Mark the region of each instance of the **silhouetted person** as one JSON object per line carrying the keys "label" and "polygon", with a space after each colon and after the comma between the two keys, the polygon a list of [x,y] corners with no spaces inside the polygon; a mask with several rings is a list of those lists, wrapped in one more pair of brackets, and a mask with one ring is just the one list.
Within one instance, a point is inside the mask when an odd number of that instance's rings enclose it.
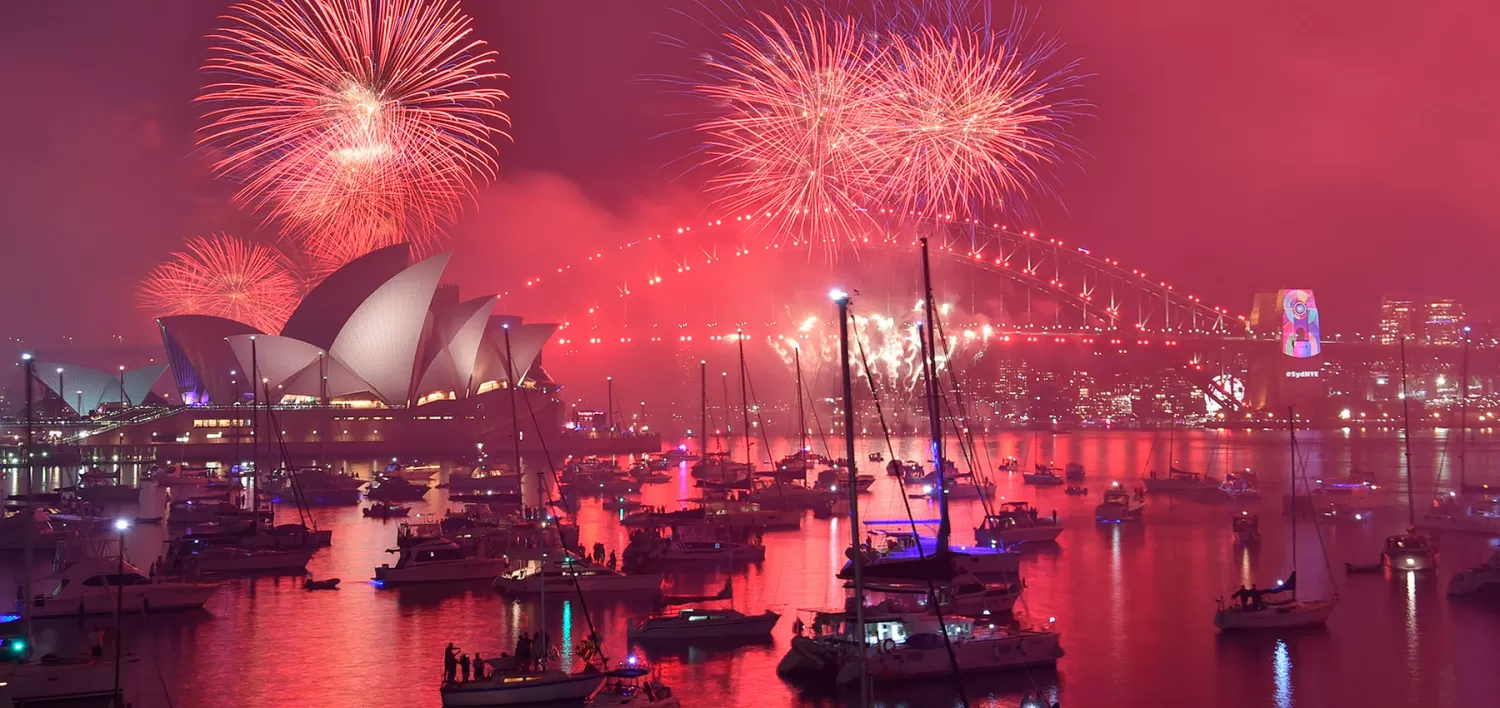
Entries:
{"label": "silhouetted person", "polygon": [[472,663],[473,669],[473,676],[475,681],[479,681],[484,679],[484,675],[485,663],[481,656],[476,652]]}
{"label": "silhouetted person", "polygon": [[610,551],[607,562],[607,567],[611,570],[615,570],[617,563],[617,559],[616,555],[614,551]]}
{"label": "silhouetted person", "polygon": [[457,671],[458,664],[456,654],[456,648],[454,644],[450,642],[445,649],[444,658],[444,680],[449,683],[453,682]]}
{"label": "silhouetted person", "polygon": [[471,663],[469,656],[466,654],[462,654],[459,658],[458,662],[460,670],[461,680],[464,682],[468,682],[470,677]]}
{"label": "silhouetted person", "polygon": [[1246,607],[1247,605],[1249,593],[1248,589],[1243,584],[1231,595],[1231,599],[1242,607]]}
{"label": "silhouetted person", "polygon": [[529,635],[522,633],[521,637],[517,640],[516,651],[516,664],[518,669],[522,671],[529,671],[530,669],[532,646],[532,641]]}
{"label": "silhouetted person", "polygon": [[1262,598],[1262,592],[1253,582],[1252,585],[1248,592],[1248,597],[1251,609],[1259,610],[1263,607]]}

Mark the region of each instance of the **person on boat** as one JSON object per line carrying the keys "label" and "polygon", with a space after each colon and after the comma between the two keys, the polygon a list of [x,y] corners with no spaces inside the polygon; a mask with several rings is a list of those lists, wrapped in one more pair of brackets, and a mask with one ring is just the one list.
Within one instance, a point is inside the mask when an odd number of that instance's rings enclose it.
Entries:
{"label": "person on boat", "polygon": [[1052,511],[1052,522],[1055,526],[1058,521],[1058,511],[1054,508]]}
{"label": "person on boat", "polygon": [[593,560],[597,563],[603,563],[605,559],[605,546],[600,542],[596,542],[593,546]]}
{"label": "person on boat", "polygon": [[1256,610],[1264,609],[1264,604],[1262,599],[1263,591],[1257,588],[1256,584],[1252,583],[1247,595],[1251,609]]}
{"label": "person on boat", "polygon": [[610,551],[606,565],[610,570],[614,570],[617,565],[617,559],[616,555],[614,551]]}
{"label": "person on boat", "polygon": [[472,663],[473,669],[473,676],[475,681],[480,681],[485,678],[484,673],[485,665],[484,661],[478,652],[476,652]]}
{"label": "person on boat", "polygon": [[468,654],[461,654],[458,660],[462,682],[468,682],[470,678],[471,662]]}
{"label": "person on boat", "polygon": [[1243,584],[1231,595],[1231,599],[1238,605],[1243,608],[1247,605],[1249,593],[1248,589]]}
{"label": "person on boat", "polygon": [[531,659],[532,641],[530,636],[523,632],[521,636],[517,641],[515,657],[517,669],[521,671],[529,671],[531,667]]}
{"label": "person on boat", "polygon": [[457,670],[458,664],[456,653],[458,648],[450,641],[445,649],[444,660],[444,679],[445,683],[450,683],[454,681]]}

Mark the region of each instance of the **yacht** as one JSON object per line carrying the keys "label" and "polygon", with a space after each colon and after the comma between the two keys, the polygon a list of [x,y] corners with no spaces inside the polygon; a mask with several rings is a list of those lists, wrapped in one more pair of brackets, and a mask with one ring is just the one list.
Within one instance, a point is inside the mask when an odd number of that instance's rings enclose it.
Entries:
{"label": "yacht", "polygon": [[728,527],[733,530],[790,530],[799,529],[805,512],[801,509],[766,509],[756,502],[734,500],[705,499],[692,501],[703,504],[703,520],[707,523]]}
{"label": "yacht", "polygon": [[372,501],[391,503],[396,502],[412,502],[421,500],[430,489],[425,483],[417,484],[400,477],[389,477],[372,483],[364,496]]}
{"label": "yacht", "polygon": [[1455,493],[1436,499],[1426,513],[1417,519],[1417,527],[1425,530],[1483,534],[1500,536],[1500,503],[1491,498],[1484,498],[1466,502]]}
{"label": "yacht", "polygon": [[944,616],[941,627],[935,614],[867,612],[864,618],[865,635],[862,652],[851,656],[853,612],[817,612],[812,621],[813,636],[794,636],[790,649],[777,666],[778,673],[791,677],[801,676],[843,684],[856,682],[862,673],[858,662],[864,661],[864,673],[878,682],[927,678],[951,677],[955,673],[976,673],[1052,665],[1063,655],[1059,634],[1049,629],[1012,629],[962,615]]}
{"label": "yacht", "polygon": [[653,616],[632,624],[628,627],[628,637],[634,641],[708,639],[734,640],[769,639],[771,631],[781,615],[770,610],[756,615],[746,615],[734,609],[716,609],[696,608],[680,610],[676,613]]}
{"label": "yacht", "polygon": [[434,463],[415,465],[409,465],[393,462],[384,469],[384,476],[393,478],[398,477],[411,482],[425,483],[441,471],[441,465]]}
{"label": "yacht", "polygon": [[26,525],[31,524],[35,528],[32,532],[32,547],[37,550],[46,550],[54,548],[60,543],[76,540],[80,537],[78,531],[52,521],[48,513],[39,507],[29,511],[24,509],[11,514],[0,521],[0,550],[16,551],[25,549]]}
{"label": "yacht", "polygon": [[765,560],[766,548],[760,544],[715,540],[685,540],[673,539],[666,545],[661,558],[669,562],[704,561],[722,561],[729,557],[736,563],[760,562]]}
{"label": "yacht", "polygon": [[1065,483],[1064,477],[1058,473],[1058,469],[1049,465],[1037,464],[1032,472],[1023,473],[1023,479],[1026,484],[1041,486],[1059,486]]}
{"label": "yacht", "polygon": [[831,493],[824,489],[812,487],[797,483],[769,483],[758,485],[746,495],[746,500],[757,503],[763,508],[790,509],[813,509],[825,503]]}
{"label": "yacht", "polygon": [[1219,488],[1220,482],[1210,475],[1182,470],[1169,465],[1167,475],[1160,477],[1154,471],[1148,476],[1141,479],[1147,491],[1172,493],[1177,492],[1213,492]]}
{"label": "yacht", "polygon": [[1081,482],[1085,480],[1086,476],[1085,468],[1081,464],[1074,462],[1070,462],[1065,467],[1064,476],[1067,481],[1072,482]]}
{"label": "yacht", "polygon": [[1134,496],[1126,490],[1118,488],[1111,488],[1104,493],[1101,503],[1096,506],[1095,515],[1097,523],[1121,523],[1127,521],[1142,519],[1145,501]]}
{"label": "yacht", "polygon": [[[1220,601],[1214,620],[1215,627],[1225,631],[1242,630],[1284,629],[1319,626],[1324,625],[1331,615],[1337,603],[1336,599],[1313,600],[1309,601],[1290,599],[1282,601],[1272,599],[1253,605],[1242,605]],[[1267,594],[1279,594],[1283,590],[1273,587]]]}
{"label": "yacht", "polygon": [[[816,482],[816,487],[820,489],[835,493],[845,488],[848,476],[846,469],[830,469],[819,471]],[[855,476],[858,493],[868,492],[875,482],[875,475],[859,474]]]}
{"label": "yacht", "polygon": [[1433,538],[1413,532],[1387,537],[1382,554],[1382,564],[1394,570],[1421,571],[1435,569],[1437,565],[1437,544]]}
{"label": "yacht", "polygon": [[87,557],[51,577],[37,580],[39,592],[35,597],[31,607],[32,616],[37,618],[114,613],[119,602],[127,612],[192,609],[200,608],[218,591],[220,584],[149,578],[136,567],[126,561],[121,569],[120,560],[102,557]]}
{"label": "yacht", "polygon": [[[14,706],[29,708],[33,706],[115,706],[115,662],[99,657],[48,657],[41,660],[22,662],[0,662],[0,706],[7,708]],[[138,659],[127,655],[125,662],[134,663]],[[9,650],[10,646],[0,646],[0,649]]]}
{"label": "yacht", "polygon": [[[864,549],[864,568],[869,582],[877,582],[883,575],[890,579],[920,579],[930,577],[950,577],[967,573],[986,578],[1019,572],[1019,554],[996,546],[968,546],[950,545],[945,560],[937,558],[938,539],[906,531],[890,531],[882,529],[872,529]],[[910,520],[865,522],[870,526],[887,525],[910,525]],[[840,578],[852,578],[852,563],[846,563],[839,573]],[[947,573],[931,574],[927,566],[945,565]],[[918,520],[918,525],[931,522]],[[846,550],[846,557],[852,551]]]}
{"label": "yacht", "polygon": [[[988,480],[981,482],[975,479],[971,473],[949,473],[944,479],[943,496],[948,499],[968,499],[991,498],[995,496],[996,486],[994,482]],[[922,490],[924,496],[935,497],[935,487],[931,484],[924,484]]]}
{"label": "yacht", "polygon": [[237,573],[276,572],[299,573],[304,571],[313,554],[315,549],[287,550],[257,549],[223,546],[204,546],[200,544],[184,544],[179,546],[177,552],[169,551],[167,559],[168,567],[181,571],[191,569],[198,572]]}
{"label": "yacht", "polygon": [[383,564],[375,569],[374,584],[380,587],[413,583],[494,579],[507,571],[510,564],[505,558],[481,556],[472,557],[467,554],[454,542],[445,538],[432,538],[387,552],[399,553],[396,565]]}
{"label": "yacht", "polygon": [[1448,592],[1449,596],[1490,595],[1500,595],[1500,551],[1498,551],[1482,564],[1456,573],[1450,581]]}
{"label": "yacht", "polygon": [[251,520],[256,517],[251,511],[230,503],[221,499],[209,499],[197,498],[174,501],[169,505],[167,522],[171,524],[178,525],[217,523],[239,520]]}
{"label": "yacht", "polygon": [[521,487],[519,475],[511,474],[505,468],[491,468],[481,466],[464,473],[451,473],[448,484],[450,494],[518,493]]}
{"label": "yacht", "polygon": [[[976,617],[1009,613],[1024,591],[1024,584],[1018,572],[1003,578],[986,582],[971,574],[958,575],[950,581],[881,583],[866,583],[865,594],[867,605],[888,612],[924,613],[930,611],[933,592],[935,592],[941,609],[946,613]],[[852,588],[852,583],[846,583],[846,589]]]}
{"label": "yacht", "polygon": [[1218,490],[1222,495],[1230,501],[1247,501],[1258,500],[1262,498],[1262,493],[1255,485],[1255,476],[1248,469],[1243,473],[1238,475],[1233,473],[1226,474],[1224,481],[1219,485]]}
{"label": "yacht", "polygon": [[1040,516],[1027,501],[1002,502],[994,515],[988,515],[975,532],[976,543],[981,545],[1004,546],[1020,543],[1036,543],[1055,542],[1063,529],[1061,523],[1052,516]]}
{"label": "yacht", "polygon": [[656,597],[661,595],[661,574],[627,574],[589,562],[568,554],[543,559],[528,561],[525,566],[495,578],[492,587],[502,593],[512,595],[526,595],[544,592],[581,593],[594,593],[640,597]]}
{"label": "yacht", "polygon": [[596,694],[607,676],[590,665],[582,672],[571,674],[556,669],[537,672],[498,672],[482,680],[446,683],[440,689],[443,708],[469,707],[528,706],[539,704],[570,703],[577,704]]}

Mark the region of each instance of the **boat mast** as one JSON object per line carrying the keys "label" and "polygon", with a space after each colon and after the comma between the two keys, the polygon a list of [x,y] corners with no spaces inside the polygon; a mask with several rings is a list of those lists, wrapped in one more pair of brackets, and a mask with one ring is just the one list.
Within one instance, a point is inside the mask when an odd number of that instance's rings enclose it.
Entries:
{"label": "boat mast", "polygon": [[747,379],[744,348],[744,337],[743,330],[738,330],[737,341],[738,345],[742,410],[747,468],[747,472],[753,476],[754,472],[754,465],[751,448],[753,444],[748,413]]}
{"label": "boat mast", "polygon": [[709,434],[707,430],[707,387],[706,360],[700,360],[700,427],[699,431],[700,451],[700,464],[707,465],[709,451],[708,446]]}
{"label": "boat mast", "polygon": [[1414,487],[1412,473],[1409,408],[1409,394],[1407,388],[1407,369],[1405,347],[1405,337],[1400,343],[1401,381],[1400,389],[1403,413],[1403,443],[1408,492],[1409,530],[1415,530],[1414,499]]}
{"label": "boat mast", "polygon": [[793,339],[794,363],[795,370],[798,419],[799,462],[806,470],[806,462],[805,457],[808,450],[807,437],[806,439],[807,429],[805,423],[805,411],[803,403],[803,389],[802,372],[800,366],[800,347]]}
{"label": "boat mast", "polygon": [[[512,420],[512,441],[514,472],[518,477],[522,474],[519,432],[519,421],[516,403],[516,389],[517,385],[515,369],[515,363],[512,357],[511,341],[508,322],[502,325],[504,335],[507,383],[510,409]],[[538,504],[543,507],[543,515],[545,518],[544,501],[545,495],[540,484],[538,490]],[[546,483],[539,473],[538,483]]]}
{"label": "boat mast", "polygon": [[263,392],[258,371],[258,361],[256,336],[250,335],[252,359],[251,386],[253,394],[252,413],[252,452],[251,456],[252,470],[251,506],[253,526],[258,534],[261,525],[259,510],[260,473],[259,445],[259,425],[260,417],[259,413]]}
{"label": "boat mast", "polygon": [[[856,653],[860,701],[858,705],[862,708],[869,705],[868,667],[866,661],[866,637],[863,607],[864,589],[862,577],[863,558],[860,537],[858,504],[857,473],[854,448],[854,416],[849,344],[849,295],[836,289],[830,294],[838,305],[840,324],[840,338],[845,448],[847,458],[850,530],[853,553],[851,560],[853,566],[855,619],[852,636],[857,646]],[[945,546],[946,542],[944,538],[940,543]]]}
{"label": "boat mast", "polygon": [[34,474],[33,421],[33,389],[34,367],[31,353],[22,354],[25,368],[25,442],[23,467],[26,475],[25,490],[26,494],[24,534],[24,595],[21,610],[24,619],[25,643],[23,656],[30,658],[33,623],[32,606],[34,600],[33,579],[34,571],[35,519],[33,478]]}
{"label": "boat mast", "polygon": [[[1297,499],[1296,495],[1297,473],[1297,457],[1295,431],[1295,417],[1294,408],[1288,406],[1288,430],[1290,443],[1292,520],[1291,526],[1292,558],[1292,577],[1294,578],[1297,571]],[[1295,602],[1297,594],[1295,582],[1292,589],[1292,597]]]}
{"label": "boat mast", "polygon": [[1459,494],[1465,494],[1466,480],[1466,462],[1465,458],[1467,437],[1469,431],[1467,414],[1468,387],[1468,364],[1470,339],[1466,330],[1464,338],[1464,348],[1461,361],[1461,367],[1459,387],[1460,391],[1460,437],[1458,450],[1459,472]]}
{"label": "boat mast", "polygon": [[947,552],[951,527],[945,487],[945,471],[941,414],[939,410],[940,398],[938,391],[936,352],[934,334],[935,317],[927,237],[921,237],[920,242],[924,297],[924,323],[919,326],[919,336],[925,350],[923,357],[923,370],[927,385],[928,413],[932,450],[936,473],[936,491],[939,504],[940,518],[936,552],[941,555]]}

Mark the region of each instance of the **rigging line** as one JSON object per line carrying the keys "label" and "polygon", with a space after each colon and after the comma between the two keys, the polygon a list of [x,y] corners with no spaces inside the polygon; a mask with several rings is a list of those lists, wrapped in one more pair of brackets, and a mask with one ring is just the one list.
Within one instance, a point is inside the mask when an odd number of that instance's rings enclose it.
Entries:
{"label": "rigging line", "polygon": [[[929,577],[926,581],[931,606],[941,628],[944,644],[960,699],[960,705],[967,708],[969,704],[967,693],[962,681],[956,656],[943,614],[935,584]],[[881,425],[883,434],[894,458],[895,454],[873,379],[869,374],[869,368],[863,341],[856,336],[862,366]],[[914,536],[919,559],[925,561],[927,557],[923,550],[908,496],[904,492],[904,482],[900,497]],[[862,549],[854,549],[857,554]],[[951,560],[948,566],[951,572]],[[936,462],[941,467],[942,461]]]}
{"label": "rigging line", "polygon": [[1293,500],[1292,509],[1293,514],[1297,514],[1296,501],[1296,486],[1299,466],[1304,488],[1307,490],[1310,514],[1323,558],[1328,579],[1334,594],[1334,599],[1338,600],[1338,591],[1326,545],[1321,529],[1321,525],[1317,522],[1318,512],[1313,506],[1311,496],[1311,487],[1307,483],[1307,459],[1311,452],[1310,448],[1304,448],[1298,445],[1294,430],[1291,443],[1293,448],[1292,452],[1293,462],[1291,495]]}
{"label": "rigging line", "polygon": [[[557,486],[559,496],[563,501],[563,512],[572,507],[570,502],[566,497],[549,449],[529,397],[523,396],[528,413],[538,434],[538,439],[549,470]],[[581,610],[589,627],[590,639],[595,639],[598,650],[598,656],[604,668],[608,670],[608,660],[605,655],[602,638],[594,624],[582,591],[581,585],[577,583],[575,569],[575,585]],[[546,632],[546,617],[540,619],[543,630],[543,650],[548,644]],[[539,504],[544,528],[547,521],[546,502]],[[543,484],[539,492],[539,499],[551,496]],[[557,526],[559,540],[562,542],[561,517]],[[545,565],[542,569],[542,582],[545,583]],[[520,421],[512,421],[512,426],[518,426]],[[564,557],[568,550],[564,544]],[[518,468],[517,475],[522,474]]]}
{"label": "rigging line", "polygon": [[[971,430],[967,408],[953,363],[953,358],[941,320],[941,316],[936,316],[934,324],[948,364],[947,372],[952,386],[954,403],[957,409],[953,425],[961,453],[969,465],[973,483],[980,489],[979,499],[986,516],[992,515],[994,511],[991,502],[984,493],[980,482],[990,483],[991,477],[979,463]],[[947,397],[939,393],[944,406],[948,407]],[[986,450],[985,461],[992,464]],[[962,427],[959,426],[959,420],[963,421]]]}

